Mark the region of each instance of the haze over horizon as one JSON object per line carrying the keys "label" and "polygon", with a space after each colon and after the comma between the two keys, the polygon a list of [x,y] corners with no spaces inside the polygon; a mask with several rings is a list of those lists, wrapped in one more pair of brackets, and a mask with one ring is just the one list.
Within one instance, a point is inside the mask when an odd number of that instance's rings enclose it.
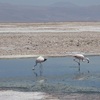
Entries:
{"label": "haze over horizon", "polygon": [[38,6],[36,5],[41,6],[47,6],[54,3],[59,2],[70,2],[80,6],[89,6],[96,5],[100,5],[100,0],[2,0],[4,1],[0,0],[1,3],[7,3],[11,4],[24,5],[31,5]]}
{"label": "haze over horizon", "polygon": [[[79,0],[47,0],[42,0],[42,2],[39,1],[41,0],[27,0],[29,1],[23,0],[4,0],[2,1],[0,0],[0,22],[57,22],[74,21],[100,21],[100,10],[99,12],[100,6],[100,1],[96,0],[94,4],[94,0],[89,0],[86,2],[86,0],[82,0],[79,2],[78,2]],[[83,6],[82,4],[83,4],[85,5]],[[84,1],[84,3],[81,3],[83,2]],[[91,1],[91,3],[89,2]]]}

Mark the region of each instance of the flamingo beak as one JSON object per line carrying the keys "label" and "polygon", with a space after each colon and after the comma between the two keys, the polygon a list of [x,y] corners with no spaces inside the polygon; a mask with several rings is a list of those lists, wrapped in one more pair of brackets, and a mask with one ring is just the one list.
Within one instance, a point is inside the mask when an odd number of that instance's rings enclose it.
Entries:
{"label": "flamingo beak", "polygon": [[44,59],[45,62],[47,59]]}

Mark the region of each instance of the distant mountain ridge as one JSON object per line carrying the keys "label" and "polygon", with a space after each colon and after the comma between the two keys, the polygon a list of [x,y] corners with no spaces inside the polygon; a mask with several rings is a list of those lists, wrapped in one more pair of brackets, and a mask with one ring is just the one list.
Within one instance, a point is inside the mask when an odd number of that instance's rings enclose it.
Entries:
{"label": "distant mountain ridge", "polygon": [[100,21],[100,13],[99,8],[100,10],[100,5],[96,5],[87,7],[81,7],[72,3],[68,2],[58,2],[51,5],[47,6],[33,6],[25,5],[27,6],[21,5],[23,6],[19,5],[15,5],[4,3],[0,3],[0,22],[55,22],[72,21]]}
{"label": "distant mountain ridge", "polygon": [[56,2],[57,3],[54,3],[50,6],[53,7],[51,6],[56,7],[77,7],[79,6],[70,2]]}

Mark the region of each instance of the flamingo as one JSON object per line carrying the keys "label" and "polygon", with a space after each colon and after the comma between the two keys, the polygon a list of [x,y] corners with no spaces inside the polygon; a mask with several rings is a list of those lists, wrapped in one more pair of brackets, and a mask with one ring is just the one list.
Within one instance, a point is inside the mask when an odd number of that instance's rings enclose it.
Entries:
{"label": "flamingo", "polygon": [[47,59],[41,56],[40,56],[36,59],[35,64],[33,68],[34,71],[35,67],[35,65],[36,67],[39,62],[42,67],[42,63],[46,61]]}
{"label": "flamingo", "polygon": [[86,57],[82,54],[75,54],[72,56],[76,59],[73,60],[78,63],[79,67],[79,71],[80,69],[80,61],[87,61],[87,63],[91,62],[88,60],[90,59]]}

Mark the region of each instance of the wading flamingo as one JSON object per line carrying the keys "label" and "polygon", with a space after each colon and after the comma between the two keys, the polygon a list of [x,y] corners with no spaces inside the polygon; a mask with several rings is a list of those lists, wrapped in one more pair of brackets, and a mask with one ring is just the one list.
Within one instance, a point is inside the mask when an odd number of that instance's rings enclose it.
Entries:
{"label": "wading flamingo", "polygon": [[34,67],[32,68],[34,71],[35,67],[35,65],[36,67],[39,62],[41,67],[43,65],[41,64],[47,60],[47,59],[41,56],[40,56],[36,59]]}
{"label": "wading flamingo", "polygon": [[76,59],[73,59],[74,61],[78,63],[79,67],[79,72],[80,70],[80,61],[87,61],[88,64],[89,62],[89,58],[86,57],[82,54],[75,54],[72,56]]}

